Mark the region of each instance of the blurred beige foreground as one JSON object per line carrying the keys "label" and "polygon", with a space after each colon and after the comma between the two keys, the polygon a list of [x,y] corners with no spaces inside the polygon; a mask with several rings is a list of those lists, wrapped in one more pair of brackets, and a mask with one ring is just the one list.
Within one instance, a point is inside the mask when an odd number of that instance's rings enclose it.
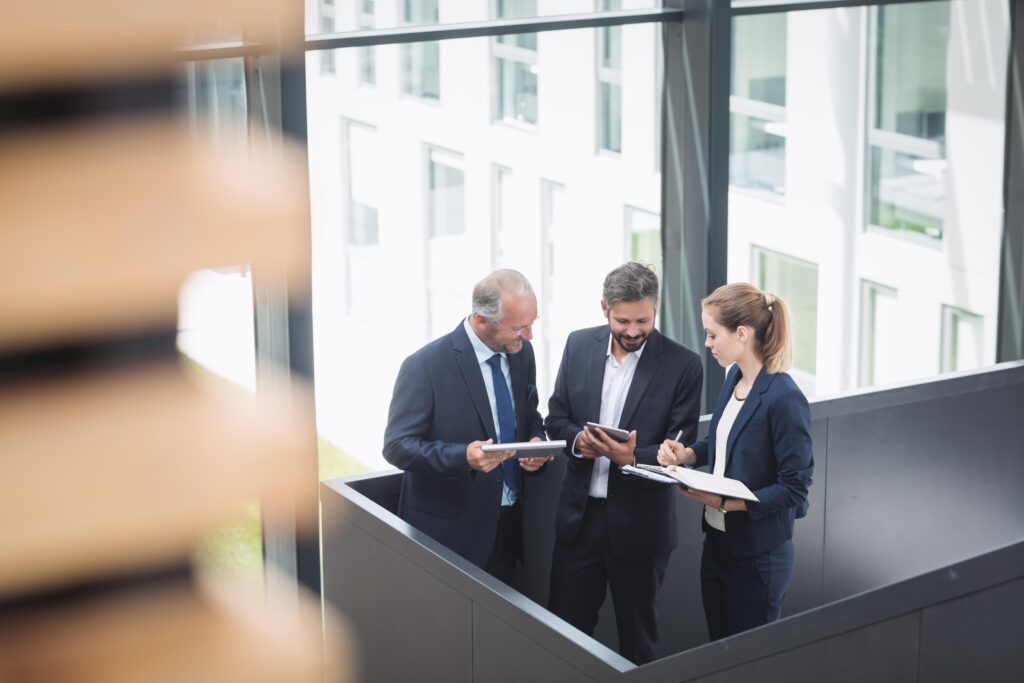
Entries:
{"label": "blurred beige foreground", "polygon": [[[170,74],[176,47],[233,33],[277,52],[297,46],[302,34],[302,3],[273,0],[194,0],[141,3],[131,0],[97,0],[90,2],[13,0],[4,4],[0,33],[0,96],[13,103],[14,118],[0,120],[0,356],[0,681],[348,681],[354,668],[352,652],[323,652],[323,618],[319,599],[300,590],[297,603],[269,605],[262,585],[177,571],[188,566],[199,538],[257,500],[265,517],[293,518],[312,537],[318,520],[300,518],[316,494],[315,427],[310,389],[294,378],[264,380],[256,397],[184,368],[173,345],[179,290],[191,271],[243,265],[292,292],[309,290],[309,218],[304,155],[264,132],[232,144],[221,135],[216,146],[168,112],[102,120],[38,123],[18,109],[19,98],[139,80]],[[142,351],[130,362],[114,349]]]}

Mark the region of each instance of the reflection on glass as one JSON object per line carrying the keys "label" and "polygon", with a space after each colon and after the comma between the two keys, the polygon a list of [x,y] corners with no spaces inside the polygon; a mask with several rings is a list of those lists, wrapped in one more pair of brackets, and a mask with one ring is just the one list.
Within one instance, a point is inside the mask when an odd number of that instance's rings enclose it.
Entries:
{"label": "reflection on glass", "polygon": [[901,371],[897,347],[891,342],[899,335],[899,323],[896,290],[864,280],[861,289],[861,350],[859,386],[868,386],[890,383],[899,379]]}
{"label": "reflection on glass", "polygon": [[946,137],[947,79],[950,10],[948,2],[923,2],[915,4],[877,8],[875,27],[875,129],[871,134],[871,199],[870,220],[872,225],[896,231],[914,233],[937,239],[942,237],[945,208],[946,178],[945,141]]}
{"label": "reflection on glass", "polygon": [[[362,84],[372,85],[376,84],[376,66],[374,46],[359,47],[358,57],[359,63],[358,70],[359,80]],[[361,0],[358,6],[357,25],[358,29],[373,29],[375,24],[375,0]]]}
{"label": "reflection on glass", "polygon": [[247,129],[247,110],[244,60],[240,58],[209,61],[188,63],[187,68],[189,117],[193,125],[202,125],[206,131],[211,131],[215,136],[243,134]]}
{"label": "reflection on glass", "polygon": [[375,148],[375,131],[370,127],[357,124],[353,122],[348,124],[348,158],[349,166],[347,174],[349,209],[348,243],[353,246],[366,246],[379,244],[377,198],[380,188],[379,158]]}
{"label": "reflection on glass", "polygon": [[733,47],[730,137],[730,184],[734,187],[764,191],[779,195],[785,194],[786,145],[785,132],[787,29],[788,20],[786,14],[769,14],[734,18],[733,23]]}
{"label": "reflection on glass", "polygon": [[464,211],[464,175],[461,169],[453,166],[443,155],[435,150],[430,151],[428,174],[429,221],[429,236],[436,237],[463,233],[465,228]]}
{"label": "reflection on glass", "polygon": [[871,175],[870,220],[872,225],[898,231],[920,234],[933,238],[941,238],[944,212],[946,179],[946,161],[939,159],[925,159],[908,154],[873,146],[871,153]]}
{"label": "reflection on glass", "polygon": [[782,106],[786,105],[786,74],[787,18],[786,14],[766,14],[734,18],[733,26],[732,96]]}
{"label": "reflection on glass", "polygon": [[[537,16],[537,0],[496,0],[495,9],[495,17],[499,19],[526,18]],[[537,33],[527,33],[525,34],[516,34],[504,35],[496,37],[497,43],[514,46],[530,50],[537,50]]]}
{"label": "reflection on glass", "polygon": [[731,117],[730,184],[739,187],[766,190],[776,194],[785,194],[786,139],[782,134],[783,124],[733,113]]}
{"label": "reflection on glass", "polygon": [[[492,123],[492,92],[479,80],[480,68],[446,68],[444,88],[459,97],[444,97],[432,107],[411,106],[398,88],[384,88],[384,63],[400,64],[403,45],[377,47],[379,87],[373,90],[358,86],[354,68],[347,78],[341,72],[358,48],[341,49],[337,79],[308,78],[307,98],[314,269],[314,336],[318,427],[325,438],[372,469],[384,469],[380,443],[395,377],[402,359],[428,341],[452,330],[469,311],[472,286],[495,266],[519,269],[535,287],[543,325],[534,330],[541,405],[550,395],[567,334],[601,321],[598,299],[605,274],[635,250],[638,257],[657,263],[660,178],[648,161],[655,141],[653,114],[622,121],[622,136],[636,142],[636,150],[623,149],[621,163],[595,164],[595,134],[580,132],[594,116],[595,99],[587,96],[600,60],[597,29],[545,32],[539,48],[562,62],[545,97],[556,115],[527,132]],[[444,52],[454,65],[493,65],[497,46],[493,36],[445,41]],[[621,47],[622,65],[652,65],[655,48],[649,32],[625,32]],[[654,103],[657,83],[645,70],[631,84],[636,98]],[[376,208],[376,232],[359,227],[358,205]],[[352,362],[369,344],[380,354],[373,365]],[[637,210],[628,226],[622,215],[627,204]],[[360,122],[345,135],[339,120]],[[580,245],[587,245],[587,258],[579,258]],[[350,191],[352,216],[345,204]],[[351,234],[341,228],[351,221]]]}
{"label": "reflection on glass", "polygon": [[661,280],[662,270],[662,254],[660,218],[659,214],[630,207],[626,207],[627,233],[630,239],[629,259],[651,265]]}
{"label": "reflection on glass", "polygon": [[616,152],[622,152],[621,133],[621,86],[615,83],[609,83],[601,82],[600,87],[600,104],[601,138],[600,143],[602,148]]}
{"label": "reflection on glass", "polygon": [[[598,32],[598,144],[599,148],[618,153],[622,151],[621,131],[622,125],[621,101],[622,97],[622,46],[622,26],[600,28]],[[621,0],[601,0],[601,10],[621,10]]]}
{"label": "reflection on glass", "polygon": [[497,72],[497,118],[517,121],[532,124],[537,123],[537,78],[531,65],[510,59],[496,58],[495,65]]}
{"label": "reflection on glass", "polygon": [[877,8],[876,103],[875,126],[880,129],[928,140],[944,140],[947,97],[946,81],[950,7],[948,2],[922,2]]}
{"label": "reflection on glass", "polygon": [[[537,33],[504,35],[495,37],[492,46],[494,58],[494,119],[506,120],[535,125],[538,119],[537,38]],[[495,6],[495,17],[499,19],[521,18],[535,16],[537,12],[536,0],[497,0]]]}
{"label": "reflection on glass", "polygon": [[[320,3],[317,28],[319,33],[331,33],[335,32],[337,26],[336,19],[336,8],[334,0],[320,0]],[[324,50],[320,52],[320,74],[336,74],[336,56],[334,50]]]}
{"label": "reflection on glass", "polygon": [[792,314],[793,344],[793,367],[812,375],[816,374],[818,298],[818,270],[816,265],[780,253],[755,248],[756,267],[758,274],[758,287],[764,291],[779,295],[786,301]]}
{"label": "reflection on glass", "polygon": [[982,316],[954,307],[942,305],[942,349],[940,371],[946,372],[976,368],[982,366]]}
{"label": "reflection on glass", "polygon": [[[420,98],[436,100],[440,98],[440,59],[439,44],[435,42],[406,44],[402,46],[403,92]],[[403,0],[403,24],[414,25],[438,24],[438,0]]]}

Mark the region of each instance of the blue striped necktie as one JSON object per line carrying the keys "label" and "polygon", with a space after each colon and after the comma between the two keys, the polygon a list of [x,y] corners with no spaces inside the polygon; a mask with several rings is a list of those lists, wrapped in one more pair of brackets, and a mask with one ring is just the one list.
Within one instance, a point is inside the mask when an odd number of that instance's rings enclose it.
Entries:
{"label": "blue striped necktie", "polygon": [[[495,354],[486,361],[491,367],[497,416],[498,417],[497,432],[499,443],[508,443],[517,441],[515,413],[504,374],[501,369],[501,354]],[[514,493],[518,490],[518,482],[519,470],[517,461],[511,458],[502,462],[504,482],[507,488]]]}

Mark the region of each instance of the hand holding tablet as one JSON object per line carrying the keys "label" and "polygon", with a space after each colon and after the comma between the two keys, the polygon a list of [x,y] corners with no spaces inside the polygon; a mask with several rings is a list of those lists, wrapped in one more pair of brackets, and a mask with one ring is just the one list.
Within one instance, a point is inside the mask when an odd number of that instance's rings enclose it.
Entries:
{"label": "hand holding tablet", "polygon": [[543,457],[556,455],[562,452],[566,446],[566,441],[562,440],[550,441],[514,442],[486,444],[480,448],[485,452],[508,451],[516,451],[512,457],[518,459]]}
{"label": "hand holding tablet", "polygon": [[593,429],[599,429],[602,431],[611,439],[618,442],[623,443],[627,442],[629,438],[629,432],[615,427],[608,426],[593,422],[587,422],[584,426]]}

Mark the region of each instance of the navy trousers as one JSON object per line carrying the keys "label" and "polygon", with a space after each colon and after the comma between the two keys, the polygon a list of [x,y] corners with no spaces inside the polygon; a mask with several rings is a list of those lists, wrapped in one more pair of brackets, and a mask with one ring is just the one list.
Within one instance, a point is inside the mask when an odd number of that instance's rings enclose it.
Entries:
{"label": "navy trousers", "polygon": [[794,571],[794,547],[791,539],[772,549],[751,557],[739,559],[733,557],[727,548],[725,533],[709,527],[706,532],[701,562],[701,587],[703,604],[710,640],[717,640],[777,620],[780,615],[782,602]]}

